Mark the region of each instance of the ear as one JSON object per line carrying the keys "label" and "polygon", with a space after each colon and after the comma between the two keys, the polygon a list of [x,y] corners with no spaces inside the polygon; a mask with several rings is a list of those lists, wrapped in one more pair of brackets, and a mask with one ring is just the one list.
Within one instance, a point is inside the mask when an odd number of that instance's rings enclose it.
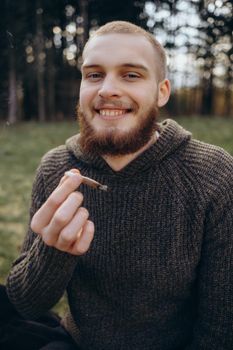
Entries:
{"label": "ear", "polygon": [[171,85],[169,80],[167,79],[166,79],[159,83],[158,88],[158,107],[161,107],[165,105],[169,99],[171,90]]}

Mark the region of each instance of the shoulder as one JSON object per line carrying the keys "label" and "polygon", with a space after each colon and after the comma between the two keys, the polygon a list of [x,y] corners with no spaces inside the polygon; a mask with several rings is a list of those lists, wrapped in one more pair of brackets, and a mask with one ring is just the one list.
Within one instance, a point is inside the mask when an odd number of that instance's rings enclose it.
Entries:
{"label": "shoulder", "polygon": [[233,184],[233,157],[227,152],[223,148],[213,145],[199,141],[195,139],[191,139],[186,145],[180,154],[180,161],[185,170],[189,173],[194,180],[197,186],[203,189],[203,191],[215,193],[217,195],[224,191],[228,191],[232,192]]}
{"label": "shoulder", "polygon": [[52,166],[58,162],[63,162],[67,159],[69,158],[69,153],[65,145],[61,145],[57,147],[50,150],[46,153],[44,155],[41,160],[41,164],[46,167],[47,166]]}
{"label": "shoulder", "polygon": [[223,175],[226,173],[231,173],[233,169],[233,157],[227,152],[223,148],[210,144],[199,141],[195,139],[191,139],[187,144],[182,155],[182,161],[189,166],[197,171],[207,175],[216,174]]}

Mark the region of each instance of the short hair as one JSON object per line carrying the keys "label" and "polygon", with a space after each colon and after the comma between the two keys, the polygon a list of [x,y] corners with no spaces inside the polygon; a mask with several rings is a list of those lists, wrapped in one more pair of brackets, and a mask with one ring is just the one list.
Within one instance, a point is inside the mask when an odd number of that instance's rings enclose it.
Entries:
{"label": "short hair", "polygon": [[148,32],[142,28],[132,23],[125,21],[113,21],[107,23],[99,28],[95,31],[93,33],[90,37],[86,43],[84,47],[83,52],[92,38],[103,35],[108,34],[132,34],[141,35],[145,37],[152,45],[157,55],[156,58],[158,58],[158,68],[157,72],[159,76],[159,82],[166,78],[167,70],[167,59],[165,50],[155,37],[155,36]]}

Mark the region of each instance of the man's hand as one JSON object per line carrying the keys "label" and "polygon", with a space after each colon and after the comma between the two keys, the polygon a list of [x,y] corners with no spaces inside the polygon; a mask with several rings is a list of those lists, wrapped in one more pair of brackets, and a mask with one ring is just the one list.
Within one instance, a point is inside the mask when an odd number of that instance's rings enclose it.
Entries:
{"label": "man's hand", "polygon": [[83,195],[79,192],[75,191],[82,181],[82,177],[78,171],[72,171],[72,176],[64,175],[58,186],[51,194],[47,200],[35,214],[32,219],[31,224],[31,229],[36,233],[40,235],[45,243],[62,251],[75,255],[83,255],[88,249],[94,236],[94,225],[92,221],[88,220],[89,214],[86,208],[82,207]]}

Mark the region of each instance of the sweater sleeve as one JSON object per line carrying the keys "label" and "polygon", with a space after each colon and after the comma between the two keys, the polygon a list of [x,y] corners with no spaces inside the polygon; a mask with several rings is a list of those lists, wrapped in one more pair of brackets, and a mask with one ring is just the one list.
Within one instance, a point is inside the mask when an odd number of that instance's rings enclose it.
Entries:
{"label": "sweater sleeve", "polygon": [[225,191],[220,187],[215,198],[209,206],[206,218],[204,238],[200,263],[198,273],[198,301],[197,320],[194,326],[193,338],[191,344],[184,349],[187,350],[228,350],[232,349],[233,343],[233,193],[232,189],[233,187],[232,174],[228,179],[227,189],[225,185]]}
{"label": "sweater sleeve", "polygon": [[56,304],[63,294],[70,280],[77,262],[77,257],[60,251],[55,248],[47,246],[42,240],[39,235],[35,234],[30,228],[30,221],[35,212],[39,209],[46,199],[45,188],[42,169],[41,165],[37,171],[33,186],[29,225],[28,231],[23,244],[21,254],[13,264],[8,276],[6,284],[7,291],[9,298],[18,311],[23,317],[32,318],[36,318]]}

